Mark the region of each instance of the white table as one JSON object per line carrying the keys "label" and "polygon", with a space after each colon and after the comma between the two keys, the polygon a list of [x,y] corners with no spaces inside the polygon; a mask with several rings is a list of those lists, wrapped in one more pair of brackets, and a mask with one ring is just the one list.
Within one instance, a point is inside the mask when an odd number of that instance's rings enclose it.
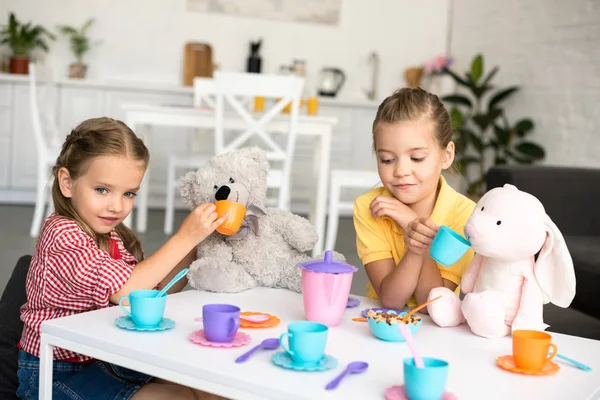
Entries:
{"label": "white table", "polygon": [[[326,352],[337,358],[339,363],[336,369],[319,372],[295,372],[277,367],[269,360],[274,351],[258,351],[244,364],[233,363],[235,359],[265,338],[279,336],[290,322],[304,319],[302,296],[282,289],[259,288],[236,294],[217,294],[192,290],[168,296],[165,316],[176,321],[177,326],[170,331],[141,333],[123,330],[115,326],[114,320],[123,314],[117,306],[42,323],[41,376],[41,399],[50,399],[51,381],[51,349],[54,345],[179,383],[235,399],[382,399],[385,388],[403,383],[402,360],[410,354],[405,344],[380,341],[371,334],[366,323],[352,322],[351,318],[358,316],[361,309],[375,305],[373,301],[360,297],[361,305],[347,311],[341,324],[330,330]],[[504,371],[495,365],[495,357],[511,353],[511,339],[507,337],[495,340],[481,338],[472,334],[465,325],[455,328],[438,328],[426,317],[416,339],[422,355],[445,359],[450,365],[448,388],[462,400],[475,399],[495,400],[542,399],[580,400],[600,398],[600,341],[552,333],[559,351],[594,368],[592,373],[581,371],[560,360],[561,370],[552,376],[523,376]],[[269,329],[242,329],[253,337],[250,343],[240,348],[218,349],[197,345],[186,339],[189,333],[202,327],[194,318],[200,316],[202,304],[220,302],[236,304],[246,311],[261,311],[280,316],[281,324]],[[346,377],[335,391],[325,391],[324,386],[342,371],[347,363],[356,360],[366,361],[371,365],[365,374]]]}
{"label": "white table", "polygon": [[[313,250],[315,256],[322,252],[324,241],[328,184],[330,169],[331,140],[333,132],[333,126],[337,124],[337,118],[332,117],[300,115],[297,134],[315,136],[319,138],[315,156],[314,176],[317,183],[315,198],[310,217],[318,234],[318,240]],[[139,134],[138,127],[146,125],[204,128],[214,128],[215,119],[214,114],[211,110],[202,110],[189,107],[159,106],[144,104],[125,104],[122,108],[125,113],[125,122],[133,130]],[[149,171],[147,170],[141,187],[136,198],[137,212],[136,231],[145,232],[147,227],[148,193]],[[283,115],[270,121],[267,130],[274,132],[287,132],[289,128],[289,118]],[[238,117],[230,119],[225,117],[225,129],[247,129],[245,122]]]}

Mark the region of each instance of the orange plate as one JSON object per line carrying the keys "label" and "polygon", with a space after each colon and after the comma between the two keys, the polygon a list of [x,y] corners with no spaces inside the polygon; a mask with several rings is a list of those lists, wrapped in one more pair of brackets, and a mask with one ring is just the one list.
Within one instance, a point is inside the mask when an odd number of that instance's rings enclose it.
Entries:
{"label": "orange plate", "polygon": [[533,371],[519,368],[516,365],[512,355],[505,355],[507,356],[498,357],[496,360],[496,364],[500,367],[506,370],[511,372],[529,375],[549,375],[555,373],[559,371],[560,367],[559,365],[551,361],[547,361],[543,367],[541,371]]}
{"label": "orange plate", "polygon": [[241,312],[240,314],[245,316],[256,315],[265,315],[269,316],[269,319],[263,322],[251,322],[240,319],[240,328],[263,328],[274,327],[280,323],[280,319],[276,316],[265,313],[259,312]]}

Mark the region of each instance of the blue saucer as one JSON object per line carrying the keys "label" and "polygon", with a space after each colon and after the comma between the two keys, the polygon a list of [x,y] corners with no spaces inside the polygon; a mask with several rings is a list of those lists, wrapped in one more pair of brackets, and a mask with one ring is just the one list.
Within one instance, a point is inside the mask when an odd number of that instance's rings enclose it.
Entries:
{"label": "blue saucer", "polygon": [[163,318],[159,325],[150,327],[137,327],[131,318],[127,316],[123,316],[116,319],[115,323],[119,328],[136,331],[159,331],[171,329],[175,326],[175,322],[168,318]]}
{"label": "blue saucer", "polygon": [[283,351],[284,352],[278,352],[273,355],[272,358],[273,363],[279,366],[287,369],[291,369],[299,371],[322,371],[331,369],[336,367],[338,363],[337,359],[329,355],[325,355],[322,360],[315,364],[298,364],[294,363],[292,358],[287,352]]}

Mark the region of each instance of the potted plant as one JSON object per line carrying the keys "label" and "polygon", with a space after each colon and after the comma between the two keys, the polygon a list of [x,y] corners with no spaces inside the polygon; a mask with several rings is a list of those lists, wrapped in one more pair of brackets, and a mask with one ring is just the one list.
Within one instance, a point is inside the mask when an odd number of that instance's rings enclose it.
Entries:
{"label": "potted plant", "polygon": [[458,86],[467,89],[467,93],[458,93],[442,97],[442,101],[452,105],[450,115],[455,134],[454,139],[459,170],[467,180],[467,194],[476,200],[485,192],[485,177],[490,166],[511,163],[530,164],[545,158],[545,151],[541,146],[525,138],[534,130],[534,122],[528,118],[519,119],[516,123],[511,123],[502,107],[502,103],[519,90],[518,86],[497,89],[490,83],[500,68],[494,67],[484,78],[484,60],[482,55],[477,54],[472,61],[470,70],[462,77],[447,67],[443,70],[451,76]]}
{"label": "potted plant", "polygon": [[57,27],[61,33],[69,38],[71,50],[77,62],[70,64],[69,69],[69,78],[85,78],[87,70],[87,66],[84,62],[84,57],[93,45],[90,39],[86,34],[88,29],[93,25],[94,19],[90,18],[80,29],[70,26],[62,25]]}
{"label": "potted plant", "polygon": [[9,72],[17,74],[28,74],[28,66],[31,54],[34,50],[39,48],[44,51],[49,51],[45,39],[55,40],[55,36],[40,25],[33,26],[31,21],[25,24],[20,22],[16,19],[15,14],[11,12],[9,16],[9,22],[0,32],[0,44],[5,44],[9,46],[12,52],[10,63]]}

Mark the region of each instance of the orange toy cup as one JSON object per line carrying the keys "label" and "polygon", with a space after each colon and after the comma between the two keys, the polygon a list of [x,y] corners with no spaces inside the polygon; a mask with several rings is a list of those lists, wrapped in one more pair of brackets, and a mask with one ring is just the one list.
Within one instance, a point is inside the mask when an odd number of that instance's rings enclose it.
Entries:
{"label": "orange toy cup", "polygon": [[307,101],[307,114],[310,115],[316,115],[318,110],[318,98],[316,97],[309,97]]}
{"label": "orange toy cup", "polygon": [[264,111],[265,101],[265,97],[261,96],[256,96],[254,99],[254,111],[257,112],[262,112]]}
{"label": "orange toy cup", "polygon": [[222,234],[230,236],[236,233],[240,228],[245,217],[246,209],[242,204],[229,200],[220,200],[215,203],[217,213],[219,218],[227,213],[229,214],[228,219],[215,230]]}
{"label": "orange toy cup", "polygon": [[[547,333],[539,331],[529,330],[515,330],[512,335],[513,351],[513,357],[516,365],[520,368],[532,371],[540,371],[544,367],[545,363],[555,357],[558,351],[557,346],[551,343],[552,336]],[[548,351],[552,347],[552,355],[548,357]]]}

